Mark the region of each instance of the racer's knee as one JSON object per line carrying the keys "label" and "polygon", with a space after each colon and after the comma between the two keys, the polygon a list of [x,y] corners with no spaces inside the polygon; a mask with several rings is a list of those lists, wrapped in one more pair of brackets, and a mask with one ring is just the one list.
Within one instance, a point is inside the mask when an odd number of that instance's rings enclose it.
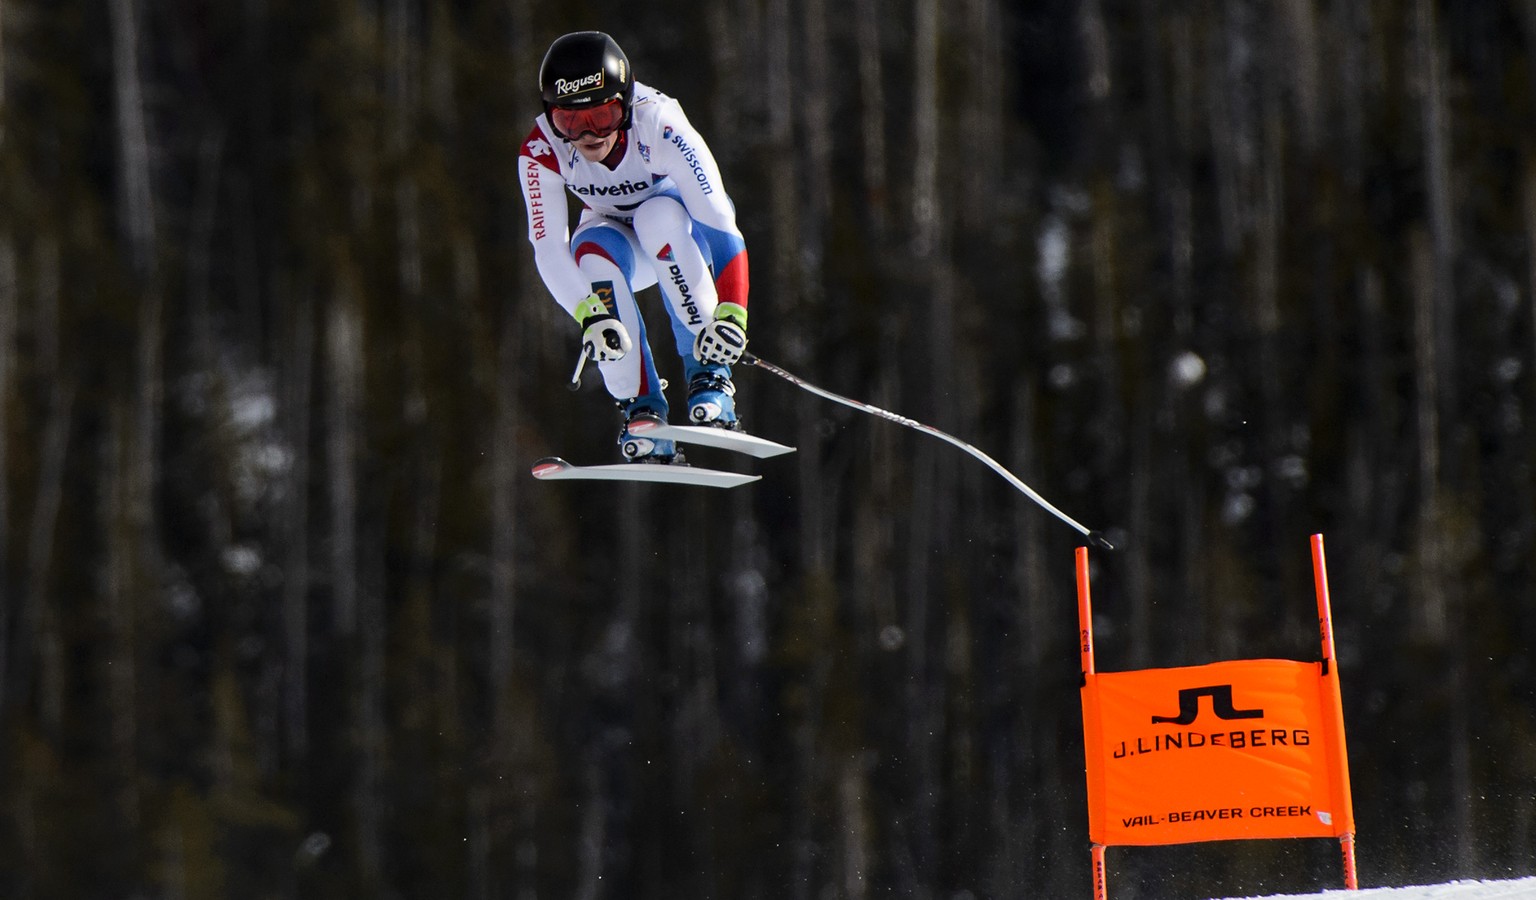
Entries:
{"label": "racer's knee", "polygon": [[643,249],[653,256],[669,243],[675,247],[690,239],[691,219],[683,205],[674,198],[667,196],[658,196],[645,201],[634,212],[633,227]]}

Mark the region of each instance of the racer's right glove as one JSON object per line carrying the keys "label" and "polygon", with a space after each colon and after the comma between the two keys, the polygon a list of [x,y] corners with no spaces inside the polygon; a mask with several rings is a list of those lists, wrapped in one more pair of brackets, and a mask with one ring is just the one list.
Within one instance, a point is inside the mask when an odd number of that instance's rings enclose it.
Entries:
{"label": "racer's right glove", "polygon": [[621,359],[632,347],[632,342],[627,330],[620,320],[609,311],[607,307],[595,293],[579,302],[573,314],[582,329],[582,350],[595,362],[607,362]]}

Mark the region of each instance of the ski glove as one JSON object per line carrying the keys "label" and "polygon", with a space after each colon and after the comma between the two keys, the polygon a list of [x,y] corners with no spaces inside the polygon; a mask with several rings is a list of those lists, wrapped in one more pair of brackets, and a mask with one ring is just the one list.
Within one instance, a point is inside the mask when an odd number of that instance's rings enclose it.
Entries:
{"label": "ski glove", "polygon": [[589,358],[597,362],[608,362],[620,359],[632,348],[632,342],[627,330],[620,320],[612,314],[596,294],[591,294],[576,305],[574,315],[583,330],[582,339],[582,348]]}
{"label": "ski glove", "polygon": [[703,362],[730,365],[741,359],[747,341],[746,332],[747,309],[737,303],[721,302],[717,306],[712,320],[695,336],[694,355]]}

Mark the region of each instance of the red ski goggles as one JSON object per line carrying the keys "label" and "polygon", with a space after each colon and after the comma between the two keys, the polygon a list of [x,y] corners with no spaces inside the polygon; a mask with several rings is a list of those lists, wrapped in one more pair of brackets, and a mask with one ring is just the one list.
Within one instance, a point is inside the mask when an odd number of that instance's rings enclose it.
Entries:
{"label": "red ski goggles", "polygon": [[600,139],[616,131],[626,116],[622,99],[615,98],[598,105],[578,108],[553,107],[550,112],[550,119],[555,128],[568,140],[574,140],[589,132]]}

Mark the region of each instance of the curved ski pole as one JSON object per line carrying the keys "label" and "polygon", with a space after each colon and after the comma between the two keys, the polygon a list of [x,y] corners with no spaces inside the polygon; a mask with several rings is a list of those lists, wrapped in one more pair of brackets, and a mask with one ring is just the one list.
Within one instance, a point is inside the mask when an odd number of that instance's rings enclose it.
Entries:
{"label": "curved ski pole", "polygon": [[573,392],[579,391],[582,385],[581,378],[584,368],[588,359],[588,355],[584,345],[579,351],[579,357],[570,381],[568,385],[568,389]]}
{"label": "curved ski pole", "polygon": [[980,449],[939,429],[866,403],[843,396],[819,387],[751,353],[742,353],[741,362],[764,369],[817,396],[934,436],[963,450],[982,462],[1041,507],[1085,536],[1091,545],[1111,551],[1114,547],[1101,532],[1087,528],[1056,508],[1038,493]]}

